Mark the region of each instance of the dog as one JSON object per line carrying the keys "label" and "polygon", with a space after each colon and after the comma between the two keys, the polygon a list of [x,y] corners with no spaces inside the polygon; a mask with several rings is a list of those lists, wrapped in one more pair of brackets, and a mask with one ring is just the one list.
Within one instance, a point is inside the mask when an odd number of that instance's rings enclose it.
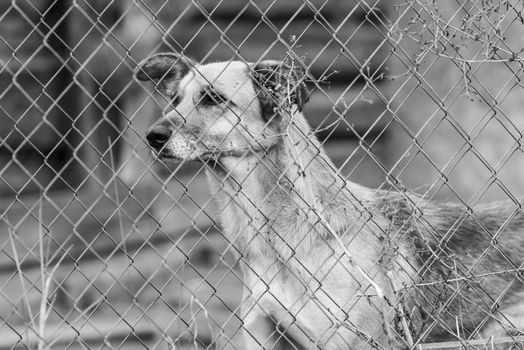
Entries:
{"label": "dog", "polygon": [[154,82],[158,91],[168,98],[173,108],[149,129],[145,138],[161,161],[200,161],[205,163],[209,185],[221,211],[219,217],[224,232],[236,248],[245,284],[241,313],[246,349],[373,349],[408,348],[429,340],[462,339],[520,333],[524,328],[524,281],[521,270],[524,254],[524,217],[520,203],[502,202],[471,208],[465,205],[429,201],[416,194],[401,190],[373,190],[348,181],[341,177],[310,128],[302,112],[309,95],[304,69],[278,61],[243,62],[232,61],[201,64],[179,53],[159,53],[139,63],[135,75],[138,80]]}

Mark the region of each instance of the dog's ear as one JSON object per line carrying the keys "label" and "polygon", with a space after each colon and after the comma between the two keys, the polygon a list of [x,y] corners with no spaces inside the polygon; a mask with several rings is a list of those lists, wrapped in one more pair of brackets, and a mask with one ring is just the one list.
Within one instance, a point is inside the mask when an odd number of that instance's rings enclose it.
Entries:
{"label": "dog's ear", "polygon": [[279,109],[284,108],[291,103],[296,105],[299,111],[302,111],[303,107],[309,98],[309,94],[306,85],[304,81],[305,77],[304,71],[300,68],[293,68],[283,62],[275,61],[263,61],[250,67],[255,88],[257,90],[263,115],[266,120],[273,117]]}
{"label": "dog's ear", "polygon": [[135,72],[135,75],[138,80],[145,81],[150,80],[154,82],[161,93],[169,97],[174,97],[177,93],[180,81],[197,63],[185,56],[175,53],[160,53],[149,57],[140,62]]}

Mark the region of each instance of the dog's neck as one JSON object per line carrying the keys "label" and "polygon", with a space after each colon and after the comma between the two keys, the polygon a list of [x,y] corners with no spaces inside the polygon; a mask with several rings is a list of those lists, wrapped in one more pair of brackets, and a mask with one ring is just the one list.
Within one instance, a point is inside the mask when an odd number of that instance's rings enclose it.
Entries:
{"label": "dog's neck", "polygon": [[[220,168],[209,168],[208,176],[221,208],[220,218],[226,234],[233,240],[240,242],[240,246],[252,244],[254,236],[264,233],[275,236],[293,246],[293,239],[301,239],[301,235],[293,234],[298,230],[310,225],[315,231],[319,226],[322,230],[321,235],[328,235],[324,225],[319,225],[319,221],[325,220],[334,231],[342,231],[355,220],[350,208],[353,202],[349,197],[365,195],[363,187],[344,181],[337,173],[334,166],[311,131],[303,115],[297,112],[283,132],[283,136],[276,145],[265,153],[248,154],[242,157],[224,157],[220,159]],[[306,249],[306,245],[302,241],[301,245]],[[311,236],[320,237],[312,232]]]}

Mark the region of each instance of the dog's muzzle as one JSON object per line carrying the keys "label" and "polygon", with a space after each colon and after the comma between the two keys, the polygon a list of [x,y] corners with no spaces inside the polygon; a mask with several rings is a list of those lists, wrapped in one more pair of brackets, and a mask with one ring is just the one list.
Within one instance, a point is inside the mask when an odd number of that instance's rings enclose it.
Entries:
{"label": "dog's muzzle", "polygon": [[173,133],[171,129],[165,125],[160,124],[154,126],[147,131],[146,138],[151,147],[153,147],[158,153],[164,150],[166,144],[170,139]]}

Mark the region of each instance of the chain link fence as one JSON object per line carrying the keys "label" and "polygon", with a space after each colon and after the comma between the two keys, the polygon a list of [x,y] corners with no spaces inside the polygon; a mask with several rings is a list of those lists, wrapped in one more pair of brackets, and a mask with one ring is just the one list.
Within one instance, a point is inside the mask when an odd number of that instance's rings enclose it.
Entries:
{"label": "chain link fence", "polygon": [[[0,3],[0,231],[0,349],[252,349],[372,349],[511,349],[523,347],[524,311],[522,182],[524,110],[523,85],[524,18],[522,1],[238,0],[39,0],[13,0]],[[295,68],[280,83],[306,85],[308,101],[302,110],[312,132],[301,121],[298,111],[275,106],[288,123],[279,132],[285,152],[275,159],[269,149],[246,162],[255,168],[243,173],[218,161],[159,161],[145,139],[147,130],[172,111],[171,101],[158,94],[160,85],[139,83],[135,76],[139,62],[157,52],[180,52],[200,63],[243,61],[253,67],[275,59]],[[235,102],[238,95],[251,93],[253,102],[268,93],[265,85],[247,85],[225,99]],[[237,112],[240,121],[220,140],[226,142],[239,127],[250,128],[254,122],[250,107]],[[217,128],[212,125],[198,137],[199,142]],[[226,65],[215,80],[232,74]],[[295,90],[284,89],[285,101]],[[274,84],[271,97],[282,87]],[[274,128],[273,118],[263,128]],[[240,165],[249,155],[236,158]]]}

